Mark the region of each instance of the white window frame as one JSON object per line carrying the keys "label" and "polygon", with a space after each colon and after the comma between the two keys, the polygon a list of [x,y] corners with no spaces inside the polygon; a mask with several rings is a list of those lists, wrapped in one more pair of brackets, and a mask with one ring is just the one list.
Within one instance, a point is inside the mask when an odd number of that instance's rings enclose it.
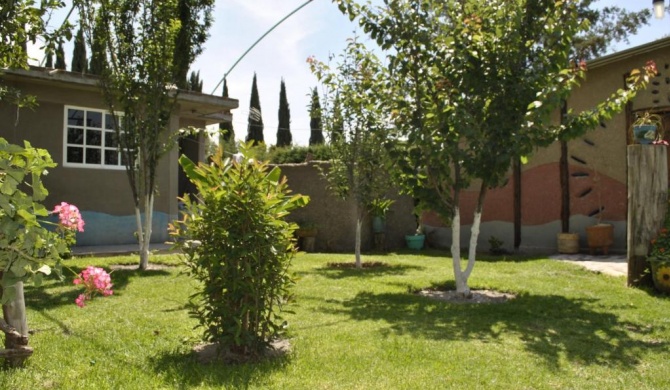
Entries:
{"label": "white window frame", "polygon": [[[125,166],[122,161],[121,150],[120,146],[112,147],[106,145],[107,133],[115,134],[113,127],[106,129],[106,122],[110,113],[108,110],[104,110],[86,107],[66,105],[64,108],[63,131],[63,167],[74,168],[87,168],[111,170],[125,170]],[[85,119],[88,112],[100,114],[102,119],[100,127],[89,126],[86,122],[82,125],[75,125],[69,124],[68,110],[74,110],[83,111]],[[75,147],[83,149],[82,162],[68,162],[68,147]],[[70,128],[75,129],[81,129],[83,133],[82,143],[68,143],[68,133]],[[87,131],[100,131],[100,145],[87,145]],[[89,150],[100,150],[100,163],[86,163],[86,155]],[[118,154],[117,161],[118,165],[105,164],[105,152],[110,152],[114,148]],[[123,116],[121,112],[114,112],[118,119]]]}

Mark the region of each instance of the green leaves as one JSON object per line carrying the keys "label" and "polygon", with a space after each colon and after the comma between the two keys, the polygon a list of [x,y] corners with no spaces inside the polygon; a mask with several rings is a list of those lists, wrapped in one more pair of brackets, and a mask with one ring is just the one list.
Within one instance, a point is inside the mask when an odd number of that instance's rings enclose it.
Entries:
{"label": "green leaves", "polygon": [[13,290],[11,286],[18,281],[31,281],[36,284],[40,283],[43,276],[51,273],[51,268],[44,263],[52,260],[58,266],[62,254],[66,252],[65,244],[56,234],[45,229],[36,217],[49,215],[46,209],[40,202],[45,198],[47,192],[41,181],[41,176],[47,169],[55,166],[49,155],[45,150],[32,148],[27,141],[23,147],[10,144],[0,137],[0,271],[3,275],[0,285],[3,292],[0,303],[5,303],[13,299]]}
{"label": "green leaves", "polygon": [[196,164],[182,156],[180,164],[198,190],[197,199],[189,196],[182,199],[185,207],[182,220],[171,225],[170,233],[185,254],[184,259],[189,274],[201,283],[201,289],[192,298],[192,316],[198,319],[206,340],[219,342],[222,347],[241,353],[251,354],[258,353],[285,330],[279,312],[282,305],[288,298],[293,281],[288,274],[288,267],[295,253],[293,232],[297,226],[284,220],[289,212],[308,203],[309,197],[291,194],[278,166],[271,169],[266,163],[250,159],[251,147],[251,143],[239,147],[244,157],[239,161],[223,158],[221,150],[213,159],[211,164]]}

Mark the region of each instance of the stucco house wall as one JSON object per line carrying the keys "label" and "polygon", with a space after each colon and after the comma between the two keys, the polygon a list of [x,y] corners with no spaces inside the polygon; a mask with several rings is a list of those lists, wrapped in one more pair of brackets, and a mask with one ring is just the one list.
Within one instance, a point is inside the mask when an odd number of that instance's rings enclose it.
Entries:
{"label": "stucco house wall", "polygon": [[[613,251],[624,252],[626,248],[627,186],[626,146],[631,143],[630,126],[635,112],[647,110],[661,112],[670,111],[670,38],[660,40],[588,62],[587,80],[572,94],[568,102],[568,108],[578,112],[591,108],[608,97],[618,89],[625,88],[625,78],[632,69],[643,67],[649,59],[655,61],[659,70],[648,89],[639,93],[628,109],[582,137],[568,142],[568,160],[570,196],[570,232],[580,233],[580,247],[587,248],[585,228],[596,223],[600,215],[603,222],[614,224],[614,240]],[[557,251],[556,235],[561,232],[560,143],[555,143],[548,147],[537,150],[526,165],[522,166],[521,185],[521,251],[530,252],[553,253]],[[484,207],[478,247],[486,251],[490,236],[503,240],[506,249],[514,250],[514,182],[511,176],[509,182],[503,187],[489,191]],[[476,200],[475,191],[468,191],[462,196],[461,209],[462,224],[461,246],[469,245],[469,231]],[[451,234],[448,227],[438,221],[431,215],[426,215],[424,221],[439,239],[437,245],[445,247],[451,246]],[[552,120],[559,121],[558,112]]]}
{"label": "stucco house wall", "polygon": [[[50,170],[44,181],[49,194],[44,203],[48,209],[63,201],[76,205],[82,212],[86,224],[84,233],[77,233],[77,245],[107,245],[135,243],[136,220],[132,195],[124,166],[112,167],[92,167],[65,162],[67,121],[65,117],[68,109],[108,111],[98,86],[97,77],[41,68],[32,68],[27,71],[7,71],[2,75],[4,83],[21,90],[23,94],[35,96],[38,104],[34,109],[19,108],[4,103],[0,105],[0,136],[15,144],[23,144],[23,140],[28,140],[33,146],[46,149],[58,166]],[[158,190],[154,205],[153,242],[165,242],[168,238],[167,228],[169,221],[178,216],[179,172],[178,159],[180,151],[176,146],[160,161],[156,179]],[[237,107],[237,100],[184,92],[180,92],[177,107],[170,121],[170,132],[189,126],[203,128],[207,125],[230,119],[230,115],[216,115]],[[192,138],[198,145],[185,152],[193,159],[200,160],[205,157],[203,137]]]}

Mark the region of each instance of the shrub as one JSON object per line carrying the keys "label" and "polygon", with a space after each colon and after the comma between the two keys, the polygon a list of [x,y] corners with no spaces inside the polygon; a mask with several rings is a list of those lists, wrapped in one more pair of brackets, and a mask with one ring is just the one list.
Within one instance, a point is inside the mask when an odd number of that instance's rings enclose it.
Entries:
{"label": "shrub", "polygon": [[309,154],[311,160],[320,161],[328,161],[332,159],[332,148],[328,145],[313,145],[308,147],[302,146],[280,147],[272,147],[269,153],[269,159],[271,163],[276,164],[299,163],[305,162]]}
{"label": "shrub", "polygon": [[284,219],[292,209],[303,206],[309,201],[308,197],[300,195],[291,196],[285,179],[277,167],[270,170],[266,162],[252,161],[248,145],[241,145],[240,150],[244,157],[240,162],[222,158],[218,153],[209,164],[196,165],[185,156],[180,157],[180,164],[199,191],[197,200],[188,196],[183,199],[185,211],[183,220],[171,225],[171,234],[184,252],[188,273],[202,283],[200,290],[192,296],[192,315],[198,319],[206,340],[218,343],[219,347],[237,354],[250,355],[258,354],[281,334],[286,325],[280,315],[282,305],[287,301],[292,280],[288,273],[290,262],[296,252],[293,232],[297,226]]}

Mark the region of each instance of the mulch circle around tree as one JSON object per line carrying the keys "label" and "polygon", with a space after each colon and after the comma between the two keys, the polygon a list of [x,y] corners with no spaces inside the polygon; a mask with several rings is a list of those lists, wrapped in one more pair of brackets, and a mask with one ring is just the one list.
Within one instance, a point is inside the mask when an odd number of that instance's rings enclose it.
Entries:
{"label": "mulch circle around tree", "polygon": [[[355,269],[356,267],[355,262],[340,262],[338,263],[327,263],[327,268],[344,269]],[[387,263],[381,262],[362,262],[361,265],[362,268],[378,268],[391,267]]]}
{"label": "mulch circle around tree", "polygon": [[[112,270],[138,270],[139,268],[138,264],[113,264],[108,267]],[[163,264],[156,264],[148,263],[146,270],[159,270],[172,269],[176,267],[176,266],[167,265]]]}
{"label": "mulch circle around tree", "polygon": [[428,297],[428,298],[458,304],[503,303],[515,298],[516,298],[516,295],[510,293],[506,293],[490,290],[471,290],[471,293],[469,297],[465,297],[453,290],[424,289],[417,292],[418,295]]}
{"label": "mulch circle around tree", "polygon": [[288,340],[284,339],[280,339],[271,343],[271,348],[269,348],[260,355],[252,356],[238,354],[227,351],[218,351],[218,343],[208,343],[196,345],[193,350],[196,356],[197,361],[202,364],[208,364],[216,362],[220,362],[228,364],[242,363],[278,358],[285,356],[290,352],[290,344]]}

